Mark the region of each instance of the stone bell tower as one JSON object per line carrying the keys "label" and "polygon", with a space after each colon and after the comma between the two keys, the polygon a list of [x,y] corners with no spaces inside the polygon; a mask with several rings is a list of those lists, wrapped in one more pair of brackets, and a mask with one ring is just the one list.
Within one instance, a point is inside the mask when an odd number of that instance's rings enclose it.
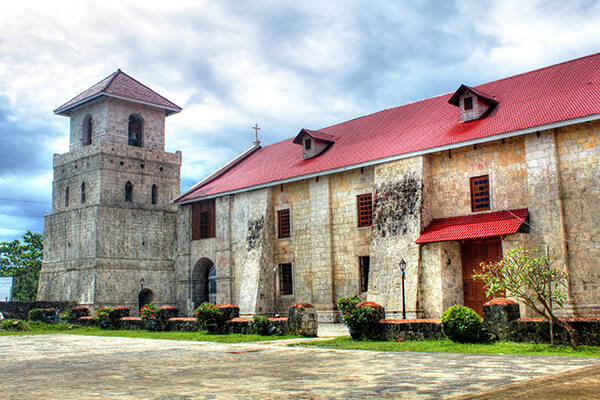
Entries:
{"label": "stone bell tower", "polygon": [[54,155],[53,165],[54,169],[52,213],[46,217],[44,230],[45,248],[38,292],[38,300],[61,300],[74,301],[94,307],[125,305],[133,311],[138,309],[139,303],[155,299],[158,304],[173,304],[175,300],[174,267],[176,208],[170,201],[179,194],[180,180],[181,152],[171,153],[165,151],[165,117],[180,111],[179,107],[121,71],[118,70],[55,110],[55,114],[70,117],[70,144],[68,153]]}

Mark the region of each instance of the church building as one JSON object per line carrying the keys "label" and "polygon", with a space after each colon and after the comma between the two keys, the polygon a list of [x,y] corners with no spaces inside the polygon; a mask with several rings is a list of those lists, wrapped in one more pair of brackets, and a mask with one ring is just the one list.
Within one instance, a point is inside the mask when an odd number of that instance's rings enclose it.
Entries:
{"label": "church building", "polygon": [[458,84],[455,92],[396,107],[323,128],[302,128],[296,136],[264,147],[258,142],[232,161],[177,197],[181,153],[164,153],[164,117],[181,109],[119,71],[54,111],[71,117],[71,149],[54,159],[53,211],[46,221],[46,248],[38,298],[73,300],[94,306],[121,305],[137,308],[147,290],[161,304],[175,304],[186,315],[204,301],[235,304],[244,315],[284,313],[293,302],[308,302],[316,306],[320,322],[337,320],[336,299],[355,294],[383,305],[389,318],[399,315],[405,306],[408,318],[438,318],[452,304],[466,304],[481,313],[485,297],[482,283],[471,278],[481,262],[497,260],[514,247],[525,246],[557,254],[557,265],[569,272],[568,299],[562,315],[600,316],[600,227],[600,54],[596,54],[477,86]]}

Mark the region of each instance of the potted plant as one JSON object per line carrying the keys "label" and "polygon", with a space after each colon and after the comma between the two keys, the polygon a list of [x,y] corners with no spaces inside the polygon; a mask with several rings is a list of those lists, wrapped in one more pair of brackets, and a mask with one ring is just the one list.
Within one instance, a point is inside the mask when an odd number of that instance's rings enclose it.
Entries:
{"label": "potted plant", "polygon": [[107,329],[115,325],[114,322],[115,316],[114,307],[103,307],[95,311],[94,319],[98,321],[102,329]]}
{"label": "potted plant", "polygon": [[156,320],[158,313],[158,307],[154,303],[153,299],[151,302],[143,306],[140,311],[140,318],[146,322],[146,328],[151,331],[155,330],[157,325],[157,320]]}
{"label": "potted plant", "polygon": [[204,302],[195,310],[194,314],[199,325],[209,331],[209,333],[217,333],[218,331],[219,323],[222,321],[223,315],[222,311],[215,305],[208,302]]}
{"label": "potted plant", "polygon": [[372,307],[365,305],[358,306],[360,302],[360,298],[357,296],[352,296],[339,299],[338,302],[338,308],[341,313],[341,317],[344,323],[349,329],[352,339],[356,340],[371,330],[377,324],[377,317],[375,311]]}

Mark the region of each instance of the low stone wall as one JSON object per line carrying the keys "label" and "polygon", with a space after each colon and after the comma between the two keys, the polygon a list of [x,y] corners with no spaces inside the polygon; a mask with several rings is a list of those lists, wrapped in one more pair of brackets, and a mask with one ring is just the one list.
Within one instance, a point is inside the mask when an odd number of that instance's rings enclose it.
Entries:
{"label": "low stone wall", "polygon": [[[520,342],[543,343],[550,343],[550,338],[549,323],[542,319],[518,319],[510,323],[505,339],[511,341]],[[579,345],[600,346],[600,318],[571,318],[564,320],[568,323],[576,330],[578,337]],[[559,325],[554,324],[553,328],[554,344],[571,344],[570,337],[567,331]]]}
{"label": "low stone wall", "polygon": [[[254,333],[252,326],[252,318],[246,317],[238,317],[225,322],[224,329],[224,333],[228,333],[233,334],[237,333],[240,334],[250,334]],[[269,318],[269,322],[277,329],[277,333],[287,334],[291,333],[287,323],[288,319],[286,318]]]}
{"label": "low stone wall", "polygon": [[[487,330],[494,338],[517,342],[544,343],[551,343],[549,322],[540,318],[521,319],[518,304],[510,299],[499,298],[492,300],[484,305],[484,324]],[[600,346],[600,318],[570,318],[564,320],[576,330],[580,345]],[[554,344],[570,344],[570,337],[567,331],[559,325],[554,324],[553,329]]]}
{"label": "low stone wall", "polygon": [[[278,333],[287,334],[297,334],[305,336],[317,336],[316,312],[313,306],[306,303],[293,305],[290,311],[290,318],[269,318],[270,323],[276,328]],[[219,333],[231,333],[246,334],[253,333],[252,324],[252,318],[239,318],[239,307],[224,304],[218,306],[223,312],[226,319],[219,329]],[[158,321],[155,329],[169,331],[198,331],[202,330],[195,318],[183,317],[176,317],[166,318],[170,315],[177,314],[177,309],[169,306],[164,306],[160,308],[165,318]],[[119,313],[123,314],[115,325],[117,329],[148,329],[147,322],[139,317],[129,317],[127,308],[118,308]],[[100,326],[99,322],[91,316],[84,316],[77,319],[78,323],[87,326]]]}
{"label": "low stone wall", "polygon": [[379,329],[381,333],[377,339],[382,340],[394,340],[398,339],[405,340],[414,340],[419,341],[440,339],[444,337],[442,332],[440,320],[432,319],[383,319],[379,321]]}
{"label": "low stone wall", "polygon": [[56,310],[57,307],[60,311],[77,306],[77,303],[60,301],[31,301],[27,302],[17,301],[11,301],[9,302],[0,302],[0,311],[4,316],[4,318],[14,318],[24,320],[28,319],[29,310],[37,308],[42,309],[51,309]]}

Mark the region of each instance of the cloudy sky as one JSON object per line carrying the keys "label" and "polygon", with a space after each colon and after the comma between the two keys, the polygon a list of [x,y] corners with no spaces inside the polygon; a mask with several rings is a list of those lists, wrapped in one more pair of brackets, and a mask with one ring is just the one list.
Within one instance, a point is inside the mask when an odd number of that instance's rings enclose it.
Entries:
{"label": "cloudy sky", "polygon": [[184,111],[166,119],[167,151],[183,150],[182,191],[252,145],[254,122],[261,126],[260,139],[265,145],[294,136],[302,128],[317,129],[390,107],[454,91],[460,84],[475,85],[600,51],[600,1],[349,1],[148,1],[10,1],[2,5],[0,19],[0,242],[20,237],[27,230],[43,232],[43,215],[51,208],[52,154],[67,152],[69,119],[52,114],[52,110],[119,68],[182,107]]}

